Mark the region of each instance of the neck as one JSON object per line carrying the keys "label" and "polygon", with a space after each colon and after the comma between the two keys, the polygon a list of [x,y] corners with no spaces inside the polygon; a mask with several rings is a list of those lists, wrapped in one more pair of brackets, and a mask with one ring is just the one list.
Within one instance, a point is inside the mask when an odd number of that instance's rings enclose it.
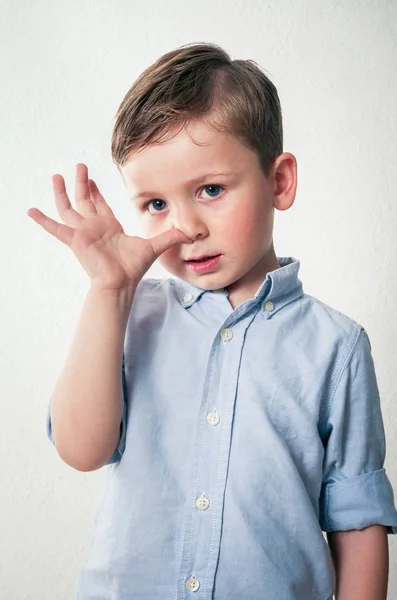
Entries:
{"label": "neck", "polygon": [[227,287],[229,292],[228,299],[233,308],[234,309],[247,300],[254,298],[255,294],[267,275],[267,273],[280,268],[273,246],[269,253],[259,261],[255,267],[241,279]]}

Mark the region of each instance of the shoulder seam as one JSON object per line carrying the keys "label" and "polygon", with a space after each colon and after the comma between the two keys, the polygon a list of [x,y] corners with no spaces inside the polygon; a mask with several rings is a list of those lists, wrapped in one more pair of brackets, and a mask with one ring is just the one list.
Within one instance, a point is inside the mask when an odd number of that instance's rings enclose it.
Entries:
{"label": "shoulder seam", "polygon": [[336,313],[342,317],[348,322],[357,327],[361,328],[362,326],[360,323],[348,315],[342,312],[342,311],[331,305],[310,294],[306,294],[305,291],[303,295],[307,297],[313,305],[317,303],[321,304],[324,307]]}

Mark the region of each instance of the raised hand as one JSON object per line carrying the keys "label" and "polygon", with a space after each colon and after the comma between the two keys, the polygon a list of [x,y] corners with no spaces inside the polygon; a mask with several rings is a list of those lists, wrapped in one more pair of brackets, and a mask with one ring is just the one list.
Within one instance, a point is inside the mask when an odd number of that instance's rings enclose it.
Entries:
{"label": "raised hand", "polygon": [[36,208],[30,208],[26,213],[49,233],[71,248],[91,279],[92,284],[99,289],[115,291],[137,285],[143,276],[153,263],[164,251],[178,244],[192,242],[180,230],[172,229],[150,239],[126,235],[122,227],[92,179],[88,179],[88,170],[85,164],[79,163],[76,167],[75,198],[77,210],[73,208],[66,191],[64,179],[61,175],[57,174],[52,177],[56,208],[64,224],[55,221]]}

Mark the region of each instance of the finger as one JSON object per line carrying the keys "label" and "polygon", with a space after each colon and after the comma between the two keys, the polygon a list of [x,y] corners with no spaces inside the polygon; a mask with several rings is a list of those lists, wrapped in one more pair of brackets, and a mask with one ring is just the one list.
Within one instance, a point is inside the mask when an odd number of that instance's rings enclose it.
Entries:
{"label": "finger", "polygon": [[46,215],[36,208],[30,208],[27,212],[28,216],[32,218],[35,222],[42,226],[46,231],[58,239],[65,244],[70,246],[72,242],[74,234],[73,228],[67,226],[57,222]]}
{"label": "finger", "polygon": [[71,205],[65,186],[64,178],[58,174],[52,176],[53,191],[54,193],[56,207],[59,215],[64,222],[65,223],[70,226],[75,227],[81,222],[83,218]]}
{"label": "finger", "polygon": [[100,192],[96,184],[93,179],[88,179],[88,182],[90,191],[91,199],[94,204],[96,208],[98,213],[103,216],[109,216],[114,217],[114,214],[111,208],[106,201]]}
{"label": "finger", "polygon": [[88,183],[88,169],[86,165],[82,163],[78,163],[76,166],[75,195],[76,206],[78,210],[83,217],[87,217],[91,215],[98,215],[97,210],[90,196],[90,191]]}
{"label": "finger", "polygon": [[155,257],[157,258],[164,252],[168,249],[176,245],[185,243],[190,244],[194,242],[179,230],[173,228],[158,235],[148,240],[151,244]]}

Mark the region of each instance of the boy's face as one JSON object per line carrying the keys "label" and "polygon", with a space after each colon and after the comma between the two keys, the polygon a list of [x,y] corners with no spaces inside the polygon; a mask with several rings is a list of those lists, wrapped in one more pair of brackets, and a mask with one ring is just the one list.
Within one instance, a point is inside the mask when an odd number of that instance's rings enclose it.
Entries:
{"label": "boy's face", "polygon": [[[141,217],[146,236],[151,237],[170,228],[178,228],[195,243],[176,246],[163,253],[159,260],[170,273],[203,289],[229,288],[229,292],[237,295],[240,302],[252,297],[268,272],[279,267],[274,251],[272,238],[275,195],[277,184],[275,176],[266,178],[262,171],[256,154],[229,135],[215,130],[201,120],[191,123],[173,138],[160,144],[150,145],[142,151],[131,155],[121,171],[128,191]],[[218,257],[212,261],[201,263],[189,260],[203,257]],[[285,205],[280,210],[290,207]]]}

